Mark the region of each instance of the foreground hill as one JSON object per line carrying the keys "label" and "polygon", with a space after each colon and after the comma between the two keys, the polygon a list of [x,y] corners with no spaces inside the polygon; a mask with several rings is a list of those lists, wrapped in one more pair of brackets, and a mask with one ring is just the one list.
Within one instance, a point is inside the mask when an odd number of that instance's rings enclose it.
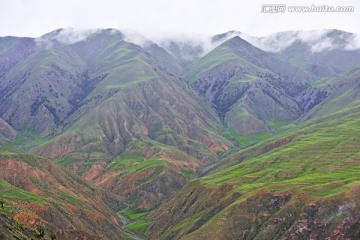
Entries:
{"label": "foreground hill", "polygon": [[20,154],[1,149],[0,152],[0,184],[1,198],[4,202],[4,208],[0,211],[11,219],[2,218],[7,224],[9,230],[15,228],[19,224],[24,227],[29,238],[36,235],[36,228],[43,225],[47,237],[53,232],[60,239],[73,239],[77,238],[98,239],[113,239],[126,236],[120,229],[121,224],[116,215],[116,211],[122,207],[121,199],[110,193],[95,187],[77,176],[47,160],[46,159],[26,154]]}
{"label": "foreground hill", "polygon": [[356,239],[360,237],[360,204],[359,200],[360,188],[360,157],[360,131],[358,127],[360,123],[360,98],[359,91],[360,70],[356,68],[346,73],[313,82],[313,86],[327,92],[326,98],[307,115],[304,122],[273,139],[244,150],[224,159],[218,164],[204,177],[191,182],[164,206],[152,214],[154,221],[147,233],[152,239],[223,239],[307,239],[314,238],[327,239]]}
{"label": "foreground hill", "polygon": [[309,126],[300,128],[292,133],[284,135],[276,140],[264,143],[251,149],[240,152],[224,161],[232,162],[229,167],[215,172],[203,178],[193,181],[177,194],[164,206],[152,214],[154,221],[147,234],[153,239],[269,239],[307,239],[311,238],[356,239],[360,237],[360,201],[359,154],[360,150],[359,143],[360,106],[357,102],[344,109],[313,122]]}

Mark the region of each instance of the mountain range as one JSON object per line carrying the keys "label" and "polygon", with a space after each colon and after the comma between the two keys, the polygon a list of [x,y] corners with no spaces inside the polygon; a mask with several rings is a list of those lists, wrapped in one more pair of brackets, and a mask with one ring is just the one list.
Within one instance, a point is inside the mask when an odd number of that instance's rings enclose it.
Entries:
{"label": "mountain range", "polygon": [[0,216],[1,224],[0,237],[7,239],[12,236],[22,239],[30,239],[39,235],[39,226],[45,227],[46,239],[55,235],[62,239],[84,238],[89,239],[310,239],[355,239],[360,236],[359,171],[360,44],[358,35],[338,30],[323,30],[282,32],[263,37],[255,37],[236,31],[198,38],[168,38],[152,40],[140,35],[114,29],[85,30],[59,29],[37,38],[19,37],[0,37],[0,159],[2,167],[0,173],[0,198],[4,203]]}

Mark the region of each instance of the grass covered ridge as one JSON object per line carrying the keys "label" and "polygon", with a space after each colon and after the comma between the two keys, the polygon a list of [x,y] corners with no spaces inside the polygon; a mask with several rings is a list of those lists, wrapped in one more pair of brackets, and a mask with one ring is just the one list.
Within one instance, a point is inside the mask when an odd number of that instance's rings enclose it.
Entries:
{"label": "grass covered ridge", "polygon": [[[323,236],[330,236],[332,230],[344,223],[344,218],[349,218],[346,223],[350,230],[343,232],[355,237],[357,231],[353,229],[356,220],[357,208],[360,183],[360,128],[360,113],[348,111],[346,115],[339,114],[337,118],[317,118],[280,135],[274,139],[241,151],[233,156],[223,160],[226,168],[215,169],[212,174],[191,182],[182,190],[165,206],[157,210],[156,214],[150,215],[156,218],[147,232],[152,237],[179,239],[201,239],[207,237],[211,239],[217,239],[221,236],[228,239],[248,239],[246,234],[263,240],[265,236],[272,239],[278,239],[282,236],[294,236],[298,239],[311,233]],[[303,226],[311,226],[311,231],[301,232],[291,226]],[[347,206],[346,214],[333,212]],[[321,225],[325,219],[330,222],[326,226]],[[232,166],[228,161],[233,161]]]}
{"label": "grass covered ridge", "polygon": [[340,119],[336,119],[306,127],[298,132],[294,140],[287,144],[254,159],[249,159],[235,166],[202,179],[203,182],[211,185],[228,184],[233,184],[237,186],[237,190],[248,194],[262,188],[271,188],[278,191],[301,189],[308,191],[320,197],[328,196],[338,192],[344,191],[353,185],[360,183],[360,177],[358,173],[360,172],[360,147],[358,143],[360,142],[360,133],[358,127],[360,124],[360,115],[359,113],[346,116]]}
{"label": "grass covered ridge", "polygon": [[24,202],[38,203],[39,204],[46,205],[49,203],[46,199],[19,188],[16,187],[3,180],[0,180],[0,186],[1,198],[13,201]]}

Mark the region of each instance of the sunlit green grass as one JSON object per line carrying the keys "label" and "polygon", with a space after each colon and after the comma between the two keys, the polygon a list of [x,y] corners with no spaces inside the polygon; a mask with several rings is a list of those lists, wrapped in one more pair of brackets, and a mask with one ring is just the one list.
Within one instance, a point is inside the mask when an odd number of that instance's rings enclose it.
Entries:
{"label": "sunlit green grass", "polygon": [[128,226],[126,229],[132,232],[143,235],[150,225],[150,222],[145,219],[142,219]]}
{"label": "sunlit green grass", "polygon": [[295,190],[304,190],[320,197],[333,195],[335,193],[344,191],[354,184],[360,184],[360,128],[360,114],[356,113],[339,119],[334,119],[326,122],[314,124],[299,130],[294,140],[274,150],[255,158],[249,159],[237,165],[209,176],[202,179],[203,182],[213,185],[226,184],[233,184],[238,191],[248,194],[262,188],[268,188],[276,191]]}
{"label": "sunlit green grass", "polygon": [[12,200],[13,201],[39,203],[38,204],[46,205],[48,204],[47,200],[41,197],[16,187],[6,182],[7,181],[0,180],[0,186],[1,198],[4,199]]}
{"label": "sunlit green grass", "polygon": [[133,209],[128,208],[124,210],[123,209],[122,214],[132,221],[135,220],[136,220],[145,216],[148,215],[149,212],[138,212],[133,210]]}
{"label": "sunlit green grass", "polygon": [[272,134],[269,132],[263,132],[250,135],[243,135],[236,133],[234,129],[230,128],[224,129],[223,136],[229,139],[234,139],[242,146],[248,146],[252,144],[257,143],[272,137]]}
{"label": "sunlit green grass", "polygon": [[47,138],[42,138],[40,135],[30,131],[19,132],[15,140],[7,142],[5,142],[2,146],[6,148],[7,149],[15,151],[24,151],[29,149],[35,146],[37,146],[47,141],[49,139]]}
{"label": "sunlit green grass", "polygon": [[134,164],[140,163],[144,161],[144,156],[139,154],[124,154],[115,159],[116,160],[112,163],[110,168],[108,169],[111,170],[123,169],[134,166]]}
{"label": "sunlit green grass", "polygon": [[[360,184],[360,112],[354,113],[348,108],[341,110],[335,114],[315,118],[275,137],[272,139],[241,151],[223,160],[222,168],[215,170],[212,174],[196,180],[193,183],[194,188],[187,187],[189,192],[200,188],[218,189],[222,186],[232,186],[227,192],[226,198],[231,199],[236,192],[238,198],[222,211],[223,214],[217,214],[209,219],[201,228],[216,228],[218,223],[226,216],[231,216],[230,208],[235,207],[259,196],[267,199],[267,193],[291,197],[289,204],[294,208],[300,206],[297,202],[300,198],[302,202],[325,201],[329,198],[339,199],[343,197]],[[166,237],[175,232],[179,234],[185,234],[209,211],[210,206],[193,215],[187,216],[168,231]]]}

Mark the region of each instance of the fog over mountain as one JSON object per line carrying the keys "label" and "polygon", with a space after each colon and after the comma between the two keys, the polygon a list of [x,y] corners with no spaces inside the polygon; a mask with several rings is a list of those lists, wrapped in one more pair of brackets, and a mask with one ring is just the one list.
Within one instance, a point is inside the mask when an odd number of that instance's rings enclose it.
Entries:
{"label": "fog over mountain", "polygon": [[[153,42],[163,47],[171,53],[171,43],[175,43],[183,47],[188,46],[195,49],[200,48],[199,56],[202,56],[209,52],[219,45],[233,37],[238,36],[247,41],[259,49],[270,52],[279,52],[284,50],[297,41],[307,44],[310,48],[312,53],[320,52],[324,50],[333,50],[338,49],[350,51],[360,49],[360,39],[359,35],[352,33],[330,29],[291,31],[274,33],[263,37],[257,37],[238,31],[229,31],[225,33],[213,36],[212,35],[176,34],[178,35],[171,34],[168,36],[164,35],[160,37],[149,38],[134,30],[123,30],[111,29],[115,32],[121,32],[124,36],[124,40],[144,47]],[[57,41],[64,44],[71,44],[83,40],[92,35],[102,30],[100,29],[81,29],[67,28],[58,30],[49,34],[46,34],[36,39],[37,44],[51,44],[52,41]]]}

